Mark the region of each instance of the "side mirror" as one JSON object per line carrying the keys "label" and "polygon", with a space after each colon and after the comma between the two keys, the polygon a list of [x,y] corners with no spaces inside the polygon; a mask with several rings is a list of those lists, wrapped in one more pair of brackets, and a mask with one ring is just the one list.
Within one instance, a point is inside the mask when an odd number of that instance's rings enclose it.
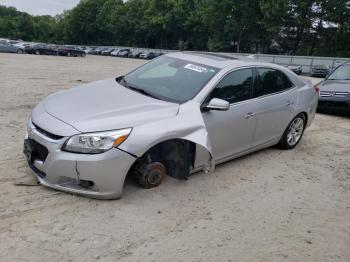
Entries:
{"label": "side mirror", "polygon": [[230,106],[229,102],[218,98],[212,98],[209,103],[203,108],[208,111],[213,110],[221,111],[225,111],[229,110]]}

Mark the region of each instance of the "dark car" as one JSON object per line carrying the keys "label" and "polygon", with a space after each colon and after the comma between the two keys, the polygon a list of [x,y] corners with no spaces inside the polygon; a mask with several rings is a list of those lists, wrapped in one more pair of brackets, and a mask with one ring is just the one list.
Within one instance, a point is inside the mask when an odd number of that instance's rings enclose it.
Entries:
{"label": "dark car", "polygon": [[345,63],[334,70],[326,79],[319,83],[316,87],[320,89],[320,94],[318,107],[318,111],[330,111],[350,113],[350,63]]}
{"label": "dark car", "polygon": [[139,57],[142,52],[141,51],[137,51],[135,50],[131,52],[128,54],[129,59],[130,58],[139,58]]}
{"label": "dark car", "polygon": [[130,49],[122,49],[118,52],[117,57],[128,57],[129,53],[130,53]]}
{"label": "dark car", "polygon": [[142,53],[141,53],[139,57],[143,59],[153,59],[157,57],[157,53],[156,52],[152,52],[146,51]]}
{"label": "dark car", "polygon": [[58,54],[58,55],[63,56],[68,56],[81,57],[85,57],[86,55],[85,51],[80,50],[77,48],[73,46],[61,46],[57,48]]}
{"label": "dark car", "polygon": [[57,48],[57,47],[52,45],[38,44],[32,44],[34,45],[29,45],[24,48],[24,52],[28,54],[45,55],[58,55]]}
{"label": "dark car", "polygon": [[323,78],[327,76],[330,72],[329,68],[327,66],[323,65],[314,65],[311,70],[311,76],[321,77]]}

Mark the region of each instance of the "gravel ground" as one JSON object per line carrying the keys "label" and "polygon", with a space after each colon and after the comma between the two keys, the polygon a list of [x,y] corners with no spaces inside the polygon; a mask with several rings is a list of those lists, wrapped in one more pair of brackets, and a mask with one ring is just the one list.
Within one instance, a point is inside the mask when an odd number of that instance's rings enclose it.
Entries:
{"label": "gravel ground", "polygon": [[89,56],[85,58],[77,58],[0,54],[0,132],[2,140],[2,149],[0,153],[0,261],[168,261],[346,261],[350,261],[350,118],[318,114],[311,128],[307,130],[301,144],[292,151],[281,151],[270,148],[219,166],[213,174],[197,173],[184,182],[167,177],[160,187],[149,190],[140,189],[132,183],[127,184],[122,199],[114,201],[98,201],[54,191],[40,186],[28,187],[14,186],[14,180],[31,174],[21,152],[26,120],[34,106],[46,96],[56,91],[69,88],[86,82],[116,76],[144,62],[139,60]]}

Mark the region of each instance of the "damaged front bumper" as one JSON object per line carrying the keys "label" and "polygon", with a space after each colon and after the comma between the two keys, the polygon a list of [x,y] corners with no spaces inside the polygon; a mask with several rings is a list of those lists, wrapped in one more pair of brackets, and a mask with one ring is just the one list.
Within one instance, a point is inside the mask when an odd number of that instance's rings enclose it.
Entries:
{"label": "damaged front bumper", "polygon": [[35,172],[40,183],[45,186],[55,189],[71,193],[102,199],[115,199],[121,197],[125,178],[130,168],[136,159],[131,155],[118,149],[112,149],[104,153],[92,155],[90,154],[79,154],[60,151],[67,137],[55,140],[40,132],[32,123],[29,119],[27,126],[24,148],[24,152],[27,158],[29,166]]}

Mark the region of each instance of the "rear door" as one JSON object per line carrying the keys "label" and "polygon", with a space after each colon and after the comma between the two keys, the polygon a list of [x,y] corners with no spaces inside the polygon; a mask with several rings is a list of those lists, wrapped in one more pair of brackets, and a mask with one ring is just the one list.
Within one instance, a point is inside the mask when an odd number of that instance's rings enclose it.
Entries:
{"label": "rear door", "polygon": [[257,83],[254,88],[254,97],[257,98],[256,103],[256,110],[255,114],[257,121],[256,131],[254,139],[253,146],[263,145],[280,139],[292,117],[294,109],[294,104],[296,103],[297,91],[290,79],[281,71],[276,69],[270,68],[260,67],[256,68],[257,78]]}
{"label": "rear door", "polygon": [[203,118],[205,122],[211,143],[214,157],[216,161],[223,160],[250,148],[253,140],[256,123],[256,119],[250,114],[254,112],[253,91],[253,84],[254,82],[253,69],[249,68],[244,68],[229,73],[219,82],[206,101],[208,101],[213,98],[218,98],[230,102],[230,109],[226,111],[213,111],[203,112]]}

